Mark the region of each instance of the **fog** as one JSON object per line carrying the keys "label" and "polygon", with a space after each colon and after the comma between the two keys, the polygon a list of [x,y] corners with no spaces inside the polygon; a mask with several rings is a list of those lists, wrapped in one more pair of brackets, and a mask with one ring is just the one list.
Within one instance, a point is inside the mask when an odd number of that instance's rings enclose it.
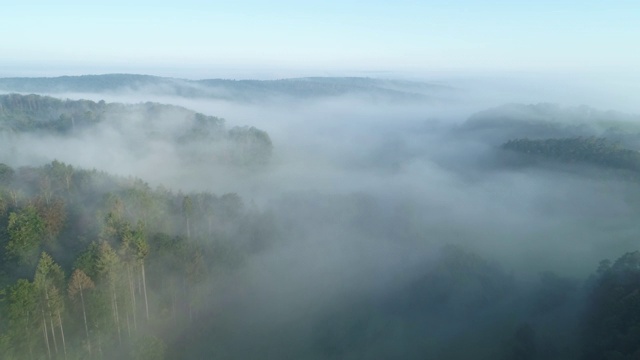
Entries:
{"label": "fog", "polygon": [[[239,269],[220,272],[202,283],[203,292],[214,295],[198,307],[203,315],[193,327],[175,335],[170,327],[161,331],[174,349],[189,348],[185,355],[196,359],[200,353],[223,358],[434,358],[446,353],[449,358],[464,358],[451,344],[469,344],[470,331],[481,341],[491,321],[477,314],[473,325],[464,321],[455,306],[445,308],[444,314],[424,315],[403,303],[402,297],[438,265],[442,247],[448,244],[473,252],[493,263],[520,283],[535,283],[541,272],[552,271],[567,278],[584,279],[597,269],[598,262],[637,249],[638,184],[623,179],[598,177],[590,167],[556,165],[527,167],[502,167],[499,129],[494,138],[463,130],[465,121],[476,112],[510,103],[535,104],[548,101],[566,107],[585,104],[601,110],[640,111],[631,101],[594,86],[590,92],[578,83],[559,88],[557,84],[528,80],[451,80],[450,89],[428,101],[382,101],[359,95],[305,99],[277,98],[251,103],[159,95],[137,91],[98,94],[50,93],[54,97],[135,104],[147,101],[181,106],[207,115],[225,118],[227,127],[249,125],[267,131],[274,146],[269,164],[255,168],[239,167],[212,161],[184,161],[181,149],[161,136],[148,141],[143,135],[154,131],[160,134],[179,133],[185,125],[169,113],[158,116],[150,125],[134,113],[124,118],[114,118],[69,136],[34,133],[3,134],[0,161],[15,167],[30,165],[39,166],[56,159],[80,168],[92,168],[123,176],[137,176],[152,185],[189,192],[237,193],[252,210],[272,216],[278,239],[252,254]],[[367,323],[360,332],[347,323],[350,315],[357,318],[382,313],[379,325]],[[353,335],[355,344],[326,350],[320,344],[325,336],[341,337],[346,344]],[[516,313],[519,306],[510,300],[504,306]],[[511,331],[494,330],[498,337]]]}

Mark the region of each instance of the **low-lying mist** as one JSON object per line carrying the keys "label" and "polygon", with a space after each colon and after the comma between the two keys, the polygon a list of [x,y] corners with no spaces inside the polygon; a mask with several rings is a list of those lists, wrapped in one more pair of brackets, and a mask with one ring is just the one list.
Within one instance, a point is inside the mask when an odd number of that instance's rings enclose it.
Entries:
{"label": "low-lying mist", "polygon": [[[499,147],[513,133],[495,128],[491,136],[465,128],[465,121],[476,112],[520,99],[528,104],[555,100],[538,92],[504,95],[504,90],[487,88],[478,93],[458,85],[453,92],[428,102],[375,101],[356,96],[298,100],[282,99],[253,103],[148,95],[139,92],[99,94],[53,94],[57,97],[134,104],[147,101],[177,105],[226,120],[227,126],[254,126],[268,133],[274,148],[266,165],[246,167],[211,161],[184,161],[184,151],[160,137],[148,141],[147,132],[180,133],[182,124],[171,121],[171,114],[160,114],[151,126],[135,116],[107,121],[96,127],[65,136],[36,133],[2,134],[0,161],[13,166],[40,166],[55,159],[74,166],[141,178],[149,184],[187,192],[237,193],[252,211],[266,214],[275,230],[269,243],[260,243],[260,232],[256,233],[257,248],[238,269],[219,272],[200,284],[207,300],[198,305],[201,316],[183,333],[173,333],[170,326],[162,329],[173,356],[183,355],[189,358],[449,358],[470,358],[460,344],[476,350],[481,359],[496,355],[523,321],[538,327],[538,342],[553,344],[545,316],[533,316],[525,309],[526,295],[535,290],[541,274],[550,271],[563,278],[585,280],[604,258],[614,259],[637,248],[640,185],[622,178],[598,176],[593,168],[576,164],[553,164],[546,166],[505,166],[505,151]],[[452,258],[471,273],[500,274],[479,282],[478,288],[456,288],[439,297],[437,292],[458,281],[437,276]],[[560,306],[548,316],[572,318],[574,309]],[[550,358],[561,358],[566,350],[546,350]],[[574,104],[560,97],[560,108]],[[212,146],[205,151],[225,151]]]}

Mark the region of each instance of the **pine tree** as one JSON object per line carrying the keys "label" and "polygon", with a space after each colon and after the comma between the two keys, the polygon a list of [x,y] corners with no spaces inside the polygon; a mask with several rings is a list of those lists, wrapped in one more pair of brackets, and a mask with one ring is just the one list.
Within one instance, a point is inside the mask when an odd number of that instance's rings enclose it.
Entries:
{"label": "pine tree", "polygon": [[76,269],[73,273],[69,281],[68,290],[68,294],[72,301],[77,301],[79,295],[82,310],[86,337],[88,349],[90,354],[92,353],[88,322],[87,319],[87,314],[84,296],[85,292],[89,291],[95,288],[95,284],[93,282],[82,270]]}
{"label": "pine tree", "polygon": [[58,347],[54,322],[58,322],[62,336],[63,330],[61,315],[64,306],[59,289],[64,285],[64,274],[60,266],[55,263],[51,257],[47,253],[43,252],[36,268],[36,272],[34,278],[34,282],[39,298],[39,303],[43,320],[45,339],[48,343],[47,326],[47,314],[55,352],[58,353]]}
{"label": "pine tree", "polygon": [[37,292],[35,284],[25,279],[19,279],[15,284],[8,289],[7,293],[9,332],[9,341],[10,349],[17,357],[21,354],[29,354],[30,359],[34,359],[34,346],[35,346],[33,333],[37,331]]}
{"label": "pine tree", "polygon": [[35,262],[38,248],[42,239],[45,229],[45,225],[42,219],[38,214],[35,206],[28,206],[19,211],[10,213],[8,223],[7,230],[10,238],[6,248],[7,254],[12,257],[24,263],[31,264]]}
{"label": "pine tree", "polygon": [[110,245],[105,240],[99,243],[98,256],[96,267],[101,278],[105,280],[110,296],[111,309],[113,321],[113,324],[116,329],[119,341],[121,342],[121,330],[118,305],[118,292],[120,286],[121,272],[120,274],[121,267],[120,260],[117,254]]}

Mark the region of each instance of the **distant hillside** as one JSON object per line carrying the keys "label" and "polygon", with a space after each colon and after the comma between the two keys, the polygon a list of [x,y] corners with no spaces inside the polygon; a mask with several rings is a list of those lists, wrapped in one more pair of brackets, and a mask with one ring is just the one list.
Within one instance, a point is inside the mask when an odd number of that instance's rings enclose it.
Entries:
{"label": "distant hillside", "polygon": [[591,137],[587,138],[577,137],[579,138],[547,139],[536,140],[524,139],[514,139],[502,144],[502,149],[511,151],[524,156],[522,163],[539,160],[548,160],[568,164],[575,164],[592,165],[602,169],[614,170],[618,175],[622,175],[630,179],[640,179],[640,152],[624,148],[604,138]]}
{"label": "distant hillside", "polygon": [[563,107],[553,104],[536,104],[532,105],[510,104],[473,114],[459,129],[459,133],[479,137],[492,143],[498,145],[515,138],[543,139],[552,138],[603,137],[632,149],[640,149],[640,116],[611,111],[602,111],[585,106],[575,107]]}
{"label": "distant hillside", "polygon": [[228,164],[241,165],[265,164],[271,156],[272,144],[268,134],[253,127],[242,127],[226,128],[224,119],[198,113],[181,107],[148,102],[130,105],[115,103],[96,102],[87,100],[62,100],[46,96],[9,94],[0,96],[0,133],[50,135],[62,137],[77,137],[88,132],[112,133],[138,152],[150,141],[161,142],[177,149],[183,157],[185,161],[199,159],[213,160]]}
{"label": "distant hillside", "polygon": [[115,103],[96,102],[88,100],[63,100],[46,96],[9,94],[0,96],[0,129],[25,132],[32,131],[51,131],[59,133],[65,133],[92,126],[110,119],[135,115],[146,121],[150,121],[149,129],[153,129],[153,122],[168,116],[172,121],[208,123],[219,131],[224,127],[224,119],[203,115],[178,106],[149,103],[130,105]]}
{"label": "distant hillside", "polygon": [[0,91],[11,92],[52,94],[70,92],[97,93],[110,93],[126,91],[142,91],[158,95],[172,95],[191,98],[213,98],[237,101],[258,101],[273,97],[308,98],[320,98],[353,95],[367,96],[373,99],[392,101],[421,101],[428,100],[443,92],[451,91],[450,88],[440,85],[417,82],[350,77],[317,77],[276,80],[227,80],[221,79],[191,80],[129,74],[68,76],[45,78],[0,78]]}

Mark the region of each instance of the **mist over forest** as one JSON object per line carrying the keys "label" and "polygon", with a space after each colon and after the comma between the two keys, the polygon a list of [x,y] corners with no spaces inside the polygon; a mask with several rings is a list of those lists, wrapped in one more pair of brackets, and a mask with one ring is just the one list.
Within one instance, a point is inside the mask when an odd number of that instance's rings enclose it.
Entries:
{"label": "mist over forest", "polygon": [[496,83],[436,82],[364,78],[301,78],[277,80],[189,80],[140,75],[115,74],[48,78],[0,78],[0,353],[3,359],[600,359],[634,359],[640,356],[640,256],[638,243],[640,204],[640,114],[633,104],[604,100],[586,103],[592,95],[561,95],[536,89],[507,91]]}

